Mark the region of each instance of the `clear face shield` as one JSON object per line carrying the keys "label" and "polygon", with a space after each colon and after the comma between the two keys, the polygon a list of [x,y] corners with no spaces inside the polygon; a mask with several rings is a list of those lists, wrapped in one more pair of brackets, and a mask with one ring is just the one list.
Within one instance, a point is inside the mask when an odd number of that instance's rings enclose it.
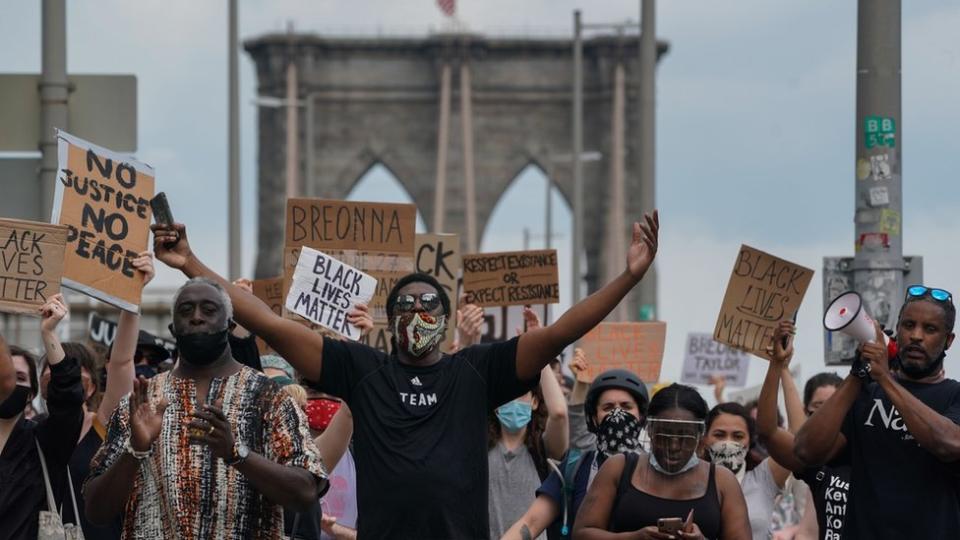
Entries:
{"label": "clear face shield", "polygon": [[648,418],[646,427],[650,442],[651,453],[655,456],[657,462],[666,472],[677,472],[688,466],[705,432],[705,423],[701,421],[675,420],[670,419]]}

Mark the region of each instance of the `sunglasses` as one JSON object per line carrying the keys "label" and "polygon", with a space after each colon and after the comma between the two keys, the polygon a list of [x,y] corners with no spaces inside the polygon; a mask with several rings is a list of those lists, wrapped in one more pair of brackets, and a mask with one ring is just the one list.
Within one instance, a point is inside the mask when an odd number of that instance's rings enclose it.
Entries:
{"label": "sunglasses", "polygon": [[921,298],[929,295],[930,297],[939,302],[948,302],[952,304],[952,294],[946,290],[935,288],[931,288],[921,285],[914,285],[907,288],[906,295],[907,298]]}
{"label": "sunglasses", "polygon": [[441,305],[440,296],[436,293],[422,293],[418,296],[410,294],[399,295],[396,300],[396,308],[401,312],[408,312],[413,310],[418,299],[420,304],[425,311],[430,312],[434,311]]}

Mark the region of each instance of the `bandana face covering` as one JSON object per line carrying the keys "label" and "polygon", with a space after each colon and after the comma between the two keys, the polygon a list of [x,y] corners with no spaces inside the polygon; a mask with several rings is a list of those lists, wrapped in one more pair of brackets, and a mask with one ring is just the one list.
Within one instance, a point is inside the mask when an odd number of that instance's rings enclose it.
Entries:
{"label": "bandana face covering", "polygon": [[605,459],[612,455],[628,452],[636,452],[640,447],[639,437],[641,430],[641,423],[636,417],[620,408],[615,408],[602,420],[597,430],[597,464],[602,464]]}
{"label": "bandana face covering", "polygon": [[341,406],[341,402],[339,401],[327,398],[316,398],[307,400],[306,411],[309,427],[314,430],[321,431],[326,430],[334,416]]}
{"label": "bandana face covering", "polygon": [[708,452],[712,462],[718,465],[722,465],[732,471],[736,477],[738,482],[742,482],[746,472],[746,457],[748,450],[744,445],[734,441],[722,441],[715,443],[708,448]]}
{"label": "bandana face covering", "polygon": [[394,333],[398,346],[414,357],[420,358],[442,340],[445,327],[445,315],[434,316],[424,312],[406,312],[396,317],[394,325]]}

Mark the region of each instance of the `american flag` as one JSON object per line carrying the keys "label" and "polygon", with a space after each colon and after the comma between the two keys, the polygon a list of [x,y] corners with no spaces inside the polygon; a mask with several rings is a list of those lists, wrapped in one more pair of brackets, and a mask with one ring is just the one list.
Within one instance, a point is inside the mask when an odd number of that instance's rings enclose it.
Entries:
{"label": "american flag", "polygon": [[455,14],[455,0],[437,0],[437,4],[446,17],[451,17]]}

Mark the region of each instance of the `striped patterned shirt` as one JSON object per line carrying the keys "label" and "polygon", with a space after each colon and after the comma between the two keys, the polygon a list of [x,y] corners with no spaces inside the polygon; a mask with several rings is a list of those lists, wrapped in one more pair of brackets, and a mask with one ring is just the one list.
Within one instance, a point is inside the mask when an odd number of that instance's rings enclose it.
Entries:
{"label": "striped patterned shirt", "polygon": [[[175,376],[168,372],[150,379],[148,390],[151,402],[156,404],[165,396],[169,403],[164,415],[161,433],[154,445],[152,456],[142,462],[126,507],[123,523],[123,539],[281,539],[283,530],[283,508],[269,502],[247,481],[243,474],[214,457],[206,445],[190,443],[188,425],[196,409],[196,386],[193,380]],[[240,371],[228,377],[213,379],[207,394],[207,404],[222,398],[222,410],[234,429],[235,440],[244,443],[251,451],[282,465],[304,468],[319,478],[326,478],[326,472],[318,451],[311,438],[306,417],[290,396],[261,373],[244,366]],[[92,461],[89,480],[102,474],[125,453],[124,446],[130,434],[128,396],[120,404],[112,416],[105,441]]]}

